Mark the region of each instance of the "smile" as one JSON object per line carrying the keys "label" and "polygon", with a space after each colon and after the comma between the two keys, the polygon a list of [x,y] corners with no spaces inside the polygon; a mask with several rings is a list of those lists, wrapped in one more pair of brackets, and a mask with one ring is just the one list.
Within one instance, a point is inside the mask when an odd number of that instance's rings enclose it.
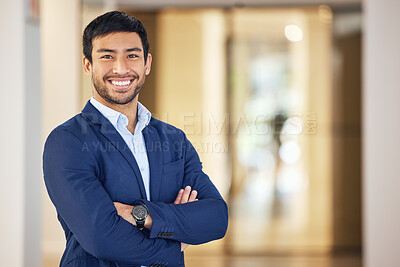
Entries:
{"label": "smile", "polygon": [[108,82],[116,88],[121,89],[126,89],[131,85],[134,80],[135,79],[130,79],[132,80],[108,80]]}
{"label": "smile", "polygon": [[133,81],[129,80],[131,81],[112,81],[110,82],[114,85],[120,86],[124,86],[128,85]]}

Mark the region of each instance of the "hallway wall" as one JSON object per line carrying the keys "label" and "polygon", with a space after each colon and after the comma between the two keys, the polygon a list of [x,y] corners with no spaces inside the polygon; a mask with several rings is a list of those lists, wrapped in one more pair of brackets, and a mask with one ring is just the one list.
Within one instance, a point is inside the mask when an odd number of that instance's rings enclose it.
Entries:
{"label": "hallway wall", "polygon": [[399,137],[400,127],[400,121],[398,117],[400,113],[400,74],[400,36],[397,31],[400,21],[400,1],[388,0],[364,0],[364,26],[365,36],[363,42],[363,82],[364,90],[362,102],[363,106],[363,144],[363,189],[364,257],[365,267],[375,267],[379,266],[392,267],[400,266],[400,255],[399,251],[400,243],[400,213],[397,207],[400,202],[400,166],[399,161],[400,141]]}
{"label": "hallway wall", "polygon": [[1,60],[0,65],[1,80],[0,117],[1,128],[0,135],[0,208],[1,215],[0,226],[0,266],[31,267],[40,267],[40,259],[41,195],[42,195],[41,178],[41,106],[40,29],[38,20],[33,15],[27,1],[18,0],[14,1],[0,1],[0,32],[1,36],[0,49]]}
{"label": "hallway wall", "polygon": [[[41,28],[42,34],[41,39],[43,75],[42,99],[43,103],[42,108],[43,127],[42,128],[42,146],[51,130],[79,112],[80,74],[81,65],[80,38],[81,34],[80,27],[80,10],[81,4],[79,0],[41,0]],[[43,214],[42,219],[42,235],[41,250],[44,256],[42,257],[51,257],[60,258],[65,245],[65,237],[57,218],[56,210],[51,202],[44,185],[42,177],[43,192],[42,196]]]}

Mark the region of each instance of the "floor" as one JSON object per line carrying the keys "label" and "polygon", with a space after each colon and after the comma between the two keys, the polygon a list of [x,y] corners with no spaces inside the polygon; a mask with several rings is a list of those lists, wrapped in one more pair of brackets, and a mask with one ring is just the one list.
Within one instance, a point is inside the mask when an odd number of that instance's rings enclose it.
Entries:
{"label": "floor", "polygon": [[327,256],[321,257],[322,256],[303,257],[299,256],[293,257],[256,257],[252,256],[248,257],[244,256],[236,256],[204,257],[188,257],[186,260],[186,266],[191,267],[201,267],[205,266],[210,267],[278,267],[361,267],[362,265],[360,256],[354,255],[347,255],[345,256],[339,256],[331,257]]}
{"label": "floor", "polygon": [[[362,267],[361,257],[358,255],[324,256],[292,256],[288,257],[260,256],[209,256],[205,255],[199,256],[188,256],[186,259],[186,266],[189,267]],[[58,259],[45,258],[43,267],[53,267],[58,266],[59,262]]]}

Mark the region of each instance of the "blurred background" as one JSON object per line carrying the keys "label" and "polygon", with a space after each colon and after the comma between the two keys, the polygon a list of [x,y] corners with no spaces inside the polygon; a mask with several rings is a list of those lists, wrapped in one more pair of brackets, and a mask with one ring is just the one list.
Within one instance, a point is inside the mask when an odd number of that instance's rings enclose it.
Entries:
{"label": "blurred background", "polygon": [[400,122],[396,118],[399,113],[400,36],[393,30],[400,26],[400,2],[396,0],[185,0],[20,0],[12,1],[0,0],[1,101],[0,208],[0,266],[57,267],[65,245],[65,238],[44,186],[41,167],[41,157],[44,141],[52,129],[79,112],[92,95],[90,78],[85,76],[82,68],[81,35],[86,25],[97,16],[111,10],[121,10],[141,20],[147,29],[153,61],[152,69],[139,99],[155,117],[183,129],[199,153],[205,169],[228,203],[230,214],[229,228],[225,239],[198,246],[190,246],[185,253],[187,266],[344,267],[381,267],[400,266],[400,215],[395,203],[400,201],[399,163],[398,159]]}

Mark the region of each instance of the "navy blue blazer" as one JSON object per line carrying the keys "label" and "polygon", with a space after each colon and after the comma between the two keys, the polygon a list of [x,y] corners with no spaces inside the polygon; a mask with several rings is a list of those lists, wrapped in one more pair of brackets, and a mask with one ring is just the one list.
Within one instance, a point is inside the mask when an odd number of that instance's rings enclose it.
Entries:
{"label": "navy blue blazer", "polygon": [[[209,178],[202,170],[202,165],[197,153],[182,131],[172,126],[153,118],[143,131],[150,168],[150,201],[147,200],[143,182],[138,166],[132,153],[122,138],[109,121],[93,106],[88,102],[82,112],[53,130],[46,140],[43,157],[44,180],[51,200],[56,208],[59,220],[66,236],[66,247],[59,266],[71,267],[76,266],[82,267],[111,266],[184,266],[184,260],[180,242],[191,244],[199,244],[222,238],[226,233],[228,221],[228,210],[225,202]],[[152,231],[141,231],[118,215],[113,203],[114,201],[132,205],[142,203],[146,204],[153,219]],[[173,204],[179,190],[188,185],[198,191],[198,201],[177,205]]]}

